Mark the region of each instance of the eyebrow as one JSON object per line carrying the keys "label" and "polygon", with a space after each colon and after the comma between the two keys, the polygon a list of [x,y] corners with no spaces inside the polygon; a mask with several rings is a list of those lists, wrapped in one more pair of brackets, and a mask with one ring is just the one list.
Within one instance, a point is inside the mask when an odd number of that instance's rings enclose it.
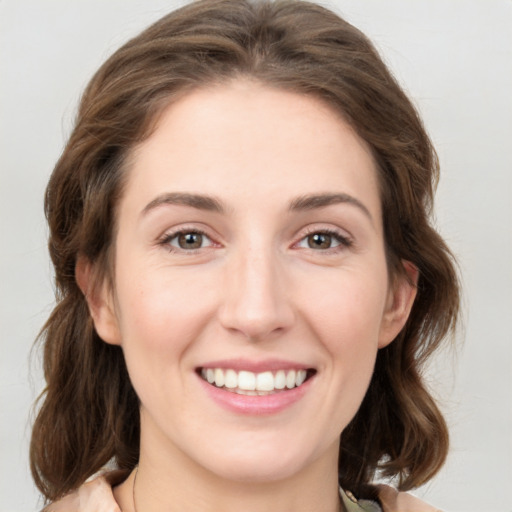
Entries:
{"label": "eyebrow", "polygon": [[326,207],[335,204],[349,204],[354,206],[361,210],[372,222],[373,219],[369,209],[358,199],[348,194],[342,193],[326,193],[324,194],[316,194],[300,196],[291,202],[289,208],[290,211],[299,211],[316,209]]}
{"label": "eyebrow", "polygon": [[[171,193],[165,193],[158,196],[145,206],[142,212],[143,216],[150,211],[164,205],[181,205],[212,212],[221,213],[225,213],[225,208],[220,200],[212,196],[200,194],[173,192]],[[324,193],[299,196],[291,201],[288,208],[289,211],[304,211],[322,208],[335,204],[349,204],[355,206],[360,210],[373,222],[372,215],[366,206],[358,199],[348,194],[342,193]]]}
{"label": "eyebrow", "polygon": [[220,213],[224,213],[224,208],[219,200],[211,196],[189,193],[165,193],[160,195],[147,204],[141,214],[146,214],[150,211],[162,205],[183,205],[198,209]]}

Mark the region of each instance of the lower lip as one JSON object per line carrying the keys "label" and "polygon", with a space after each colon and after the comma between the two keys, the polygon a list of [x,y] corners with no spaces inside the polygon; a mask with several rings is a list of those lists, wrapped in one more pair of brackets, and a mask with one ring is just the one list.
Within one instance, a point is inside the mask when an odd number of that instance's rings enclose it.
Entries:
{"label": "lower lip", "polygon": [[289,390],[277,392],[273,394],[257,396],[236,394],[237,393],[213,386],[198,376],[201,384],[206,392],[212,400],[222,407],[232,412],[248,415],[264,415],[275,414],[284,410],[300,400],[307,392],[311,386],[312,377],[307,380],[300,386]]}

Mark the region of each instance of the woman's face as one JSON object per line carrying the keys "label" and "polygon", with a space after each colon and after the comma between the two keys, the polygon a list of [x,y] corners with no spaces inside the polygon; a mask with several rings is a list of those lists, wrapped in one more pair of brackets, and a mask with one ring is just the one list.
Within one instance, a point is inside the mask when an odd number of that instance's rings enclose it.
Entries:
{"label": "woman's face", "polygon": [[141,403],[141,456],[160,466],[179,462],[182,468],[199,468],[228,479],[258,481],[276,480],[316,468],[336,467],[340,433],[354,416],[369,384],[378,350],[392,340],[404,324],[415,292],[404,279],[391,286],[387,270],[376,169],[369,149],[337,114],[314,98],[239,80],[226,85],[198,90],[175,102],[164,112],[154,133],[134,150],[128,169],[128,181],[118,209],[118,229],[115,248],[115,290],[110,294],[104,289],[91,307],[98,332],[106,342],[122,345],[129,373]]}

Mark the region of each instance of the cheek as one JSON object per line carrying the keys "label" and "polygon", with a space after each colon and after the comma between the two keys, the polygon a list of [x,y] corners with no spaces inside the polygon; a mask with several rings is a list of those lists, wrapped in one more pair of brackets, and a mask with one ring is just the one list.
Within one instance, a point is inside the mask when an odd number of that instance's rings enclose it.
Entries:
{"label": "cheek", "polygon": [[352,344],[356,348],[363,348],[366,344],[376,348],[387,296],[387,282],[377,273],[373,273],[356,270],[343,270],[324,281],[329,286],[324,286],[320,283],[310,282],[308,288],[301,293],[303,297],[303,307],[312,326],[321,333],[321,338],[325,340],[331,350],[335,352],[339,349],[345,350]]}
{"label": "cheek", "polygon": [[156,272],[154,278],[149,272],[145,272],[144,279],[119,279],[118,283],[123,283],[123,289],[118,289],[121,339],[122,347],[130,379],[144,410],[161,418],[160,422],[169,424],[174,411],[182,410],[186,403],[186,394],[175,394],[172,390],[185,389],[183,368],[189,369],[187,365],[187,355],[200,335],[208,316],[208,297],[203,294],[203,300],[198,300],[198,288],[188,280],[165,278],[165,272]]}
{"label": "cheek", "polygon": [[123,351],[131,378],[136,389],[141,391],[154,381],[156,386],[163,379],[177,379],[178,373],[169,370],[186,363],[186,355],[188,350],[199,336],[211,317],[212,307],[212,286],[199,276],[181,275],[160,269],[153,271],[146,271],[141,279],[135,277],[119,276],[118,282],[123,285],[117,290],[120,327]]}
{"label": "cheek", "polygon": [[331,366],[332,380],[343,394],[348,390],[356,410],[365,393],[372,374],[378,349],[379,336],[387,295],[387,280],[377,273],[354,271],[342,271],[336,276],[331,276],[328,289],[310,283],[308,299],[303,306],[309,327],[313,331],[327,353]]}

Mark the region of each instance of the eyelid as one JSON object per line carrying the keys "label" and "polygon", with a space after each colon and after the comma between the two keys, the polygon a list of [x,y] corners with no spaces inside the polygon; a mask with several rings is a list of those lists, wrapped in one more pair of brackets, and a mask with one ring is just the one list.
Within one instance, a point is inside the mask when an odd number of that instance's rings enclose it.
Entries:
{"label": "eyelid", "polygon": [[304,239],[313,234],[326,234],[335,238],[339,241],[339,245],[325,249],[319,249],[305,248],[303,249],[325,254],[331,252],[339,252],[352,246],[354,242],[353,237],[344,230],[333,226],[329,226],[314,224],[315,225],[306,226],[300,233],[291,247],[297,247]]}
{"label": "eyelid", "polygon": [[[166,230],[157,240],[157,244],[164,247],[171,252],[181,253],[189,255],[213,247],[220,247],[222,246],[210,232],[212,230],[193,224],[183,224]],[[346,230],[330,225],[330,226],[314,224],[303,228],[290,247],[295,248],[299,248],[298,246],[304,239],[313,234],[324,234],[332,236],[339,242],[336,246],[325,249],[302,248],[303,249],[325,254],[342,251],[352,246],[354,242],[353,238]],[[208,239],[210,243],[206,247],[202,247],[195,249],[183,249],[177,246],[171,245],[169,242],[181,234],[196,233],[201,235]]]}
{"label": "eyelid", "polygon": [[[157,239],[157,244],[164,247],[171,252],[176,253],[188,254],[189,255],[213,247],[220,247],[220,245],[210,233],[208,229],[205,229],[196,225],[185,225],[187,224],[174,227],[167,230]],[[171,245],[170,241],[182,234],[186,234],[187,233],[197,233],[208,239],[210,242],[207,246],[194,249],[184,249],[174,245]]]}

